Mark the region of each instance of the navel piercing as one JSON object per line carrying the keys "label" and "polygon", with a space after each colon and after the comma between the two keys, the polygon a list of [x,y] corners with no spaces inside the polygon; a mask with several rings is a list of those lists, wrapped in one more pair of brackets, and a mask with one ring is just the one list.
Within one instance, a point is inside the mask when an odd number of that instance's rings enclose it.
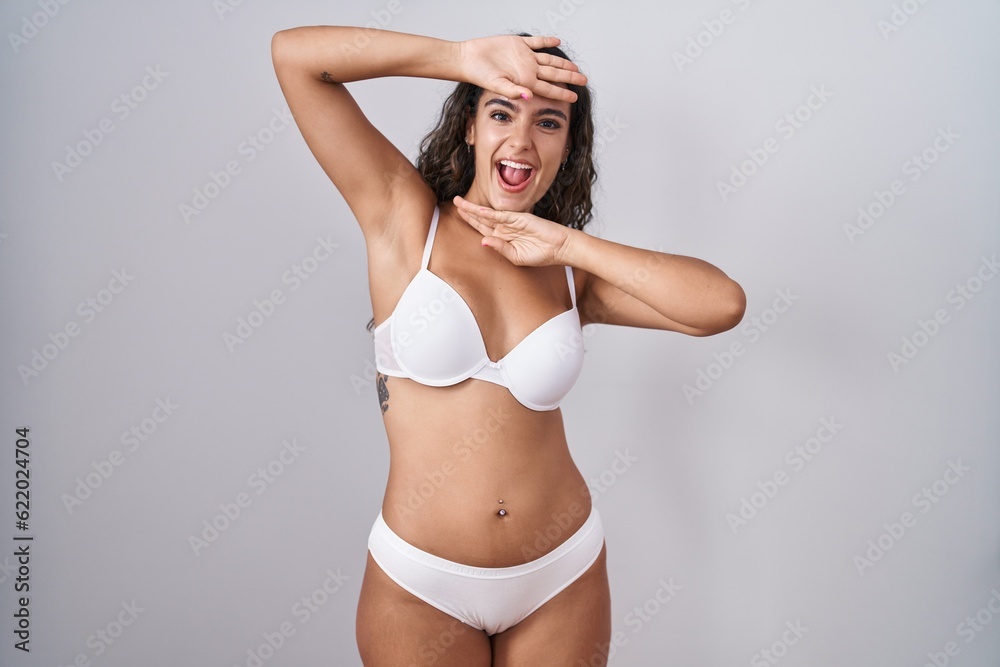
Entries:
{"label": "navel piercing", "polygon": [[[498,515],[503,516],[505,516],[507,513],[505,509],[501,509],[498,511]],[[501,505],[504,501],[502,499],[498,501]]]}

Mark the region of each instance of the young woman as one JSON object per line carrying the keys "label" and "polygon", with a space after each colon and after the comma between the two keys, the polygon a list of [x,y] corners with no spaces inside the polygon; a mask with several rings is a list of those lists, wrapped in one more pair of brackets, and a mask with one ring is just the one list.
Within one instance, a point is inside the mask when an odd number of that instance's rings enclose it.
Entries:
{"label": "young woman", "polygon": [[[612,626],[603,529],[584,480],[569,454],[559,403],[577,379],[583,359],[581,327],[591,322],[660,329],[705,337],[737,325],[746,306],[743,290],[718,269],[698,259],[649,251],[591,237],[581,230],[591,217],[593,125],[585,76],[557,48],[558,38],[509,35],[456,42],[372,29],[320,26],[281,31],[272,38],[272,55],[279,83],[306,142],[357,218],[366,244],[378,372],[378,394],[392,458],[382,509],[372,530],[357,615],[356,641],[368,667],[423,665],[478,667],[604,664]],[[367,119],[343,84],[392,75],[459,81],[414,167]]]}

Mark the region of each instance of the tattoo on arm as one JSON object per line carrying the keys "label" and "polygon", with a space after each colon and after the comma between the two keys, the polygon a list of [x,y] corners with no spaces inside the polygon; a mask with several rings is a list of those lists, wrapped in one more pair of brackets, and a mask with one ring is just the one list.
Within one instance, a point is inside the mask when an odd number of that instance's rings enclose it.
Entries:
{"label": "tattoo on arm", "polygon": [[387,378],[383,373],[377,373],[376,383],[379,401],[383,415],[389,408],[388,402],[389,394],[386,384]]}
{"label": "tattoo on arm", "polygon": [[337,83],[327,71],[323,71],[321,74],[321,79],[328,83],[332,83],[336,84]]}

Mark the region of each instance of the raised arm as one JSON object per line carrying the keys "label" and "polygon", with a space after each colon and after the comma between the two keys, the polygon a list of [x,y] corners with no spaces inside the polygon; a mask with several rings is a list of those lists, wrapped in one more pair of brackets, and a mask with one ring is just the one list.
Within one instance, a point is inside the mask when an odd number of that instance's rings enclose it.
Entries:
{"label": "raised arm", "polygon": [[408,76],[471,82],[507,96],[540,94],[570,99],[576,95],[552,82],[586,82],[573,63],[544,54],[536,54],[530,49],[559,44],[557,38],[504,36],[457,42],[389,31],[333,26],[311,26],[280,31],[272,38],[272,58],[281,89],[302,134],[317,160],[345,199],[358,220],[367,242],[386,237],[402,206],[416,197],[433,200],[433,194],[409,161],[369,122],[343,84],[359,80],[393,76]]}
{"label": "raised arm", "polygon": [[358,221],[368,243],[384,236],[400,203],[415,196],[429,198],[432,194],[408,159],[370,123],[343,83],[388,76],[421,76],[440,79],[459,79],[457,44],[436,39],[391,32],[332,26],[315,26],[283,30],[273,36],[271,46],[273,64],[280,86],[303,137],[318,162],[345,199]]}

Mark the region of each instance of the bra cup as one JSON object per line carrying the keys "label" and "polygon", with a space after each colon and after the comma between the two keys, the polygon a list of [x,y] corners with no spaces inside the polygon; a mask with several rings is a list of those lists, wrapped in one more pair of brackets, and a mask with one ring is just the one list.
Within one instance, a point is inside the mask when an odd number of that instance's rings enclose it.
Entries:
{"label": "bra cup", "polygon": [[510,391],[521,403],[536,410],[547,410],[556,407],[570,390],[580,375],[583,365],[584,351],[578,311],[574,308],[561,314],[535,331],[504,358],[502,371]]}
{"label": "bra cup", "polygon": [[476,320],[467,304],[454,289],[430,271],[422,269],[402,294],[393,315],[390,336],[392,348],[401,369],[411,378],[431,386],[444,386],[457,383],[469,377],[483,366],[488,357]]}

